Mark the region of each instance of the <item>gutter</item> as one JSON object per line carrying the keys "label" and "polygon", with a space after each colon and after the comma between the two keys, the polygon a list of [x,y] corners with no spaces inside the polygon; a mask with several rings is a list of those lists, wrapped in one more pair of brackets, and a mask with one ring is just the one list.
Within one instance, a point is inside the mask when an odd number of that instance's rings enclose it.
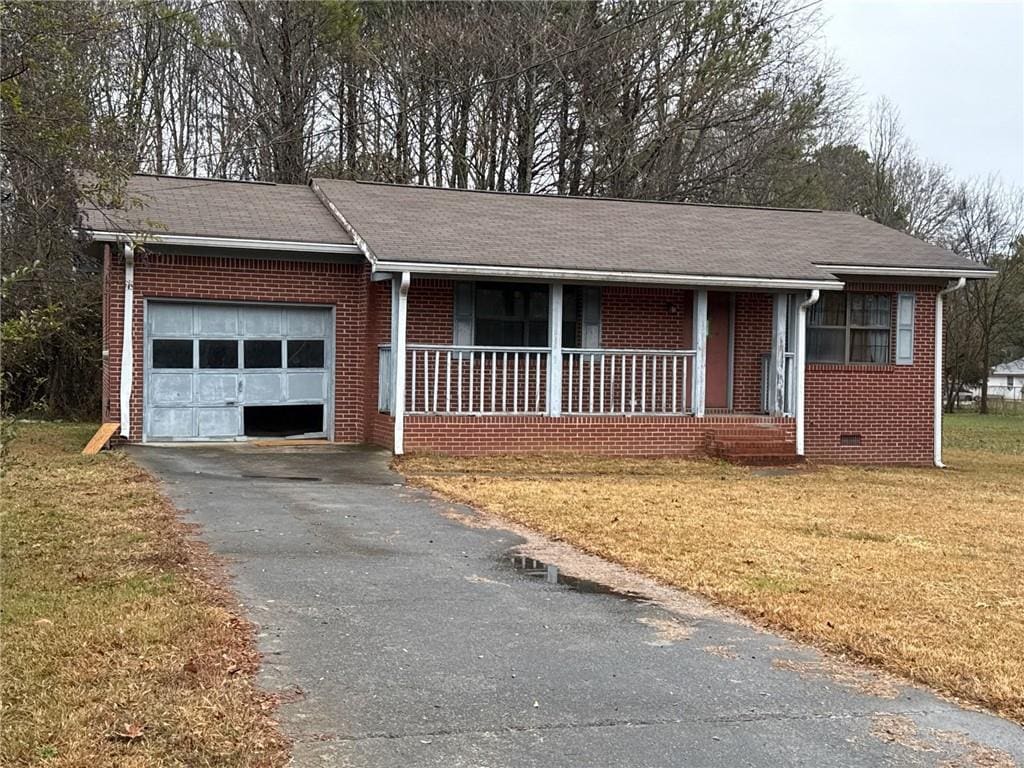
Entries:
{"label": "gutter", "polygon": [[250,250],[289,251],[312,253],[363,255],[363,251],[356,244],[340,244],[283,240],[274,240],[146,233],[127,233],[103,230],[79,230],[89,232],[93,240],[101,242],[122,242],[126,236],[136,242],[183,246]]}
{"label": "gutter", "polygon": [[988,279],[998,274],[995,270],[980,268],[936,268],[914,267],[873,266],[830,264],[815,263],[814,266],[833,273],[840,274],[876,276],[911,277],[958,278],[962,277],[980,279]]}
{"label": "gutter", "polygon": [[557,281],[647,283],[671,285],[788,290],[842,290],[844,283],[838,280],[790,278],[767,278],[690,274],[679,274],[548,268],[471,265],[419,262],[399,262],[375,260],[370,256],[374,272],[411,272],[420,274],[494,278],[548,280]]}
{"label": "gutter", "polygon": [[807,332],[806,327],[806,317],[807,309],[816,303],[820,297],[820,290],[813,289],[808,299],[798,305],[797,329],[796,392],[795,416],[796,428],[796,454],[802,458],[805,454],[805,383],[806,349]]}
{"label": "gutter", "polygon": [[123,243],[123,256],[125,264],[124,283],[123,327],[119,390],[120,435],[126,439],[130,437],[130,404],[133,382],[133,364],[134,360],[133,337],[134,263],[134,246],[131,240]]}
{"label": "gutter", "polygon": [[943,380],[943,320],[944,296],[961,289],[966,285],[966,277],[961,276],[956,283],[936,293],[935,318],[934,369],[933,439],[933,457],[934,465],[938,468],[944,468],[942,454]]}

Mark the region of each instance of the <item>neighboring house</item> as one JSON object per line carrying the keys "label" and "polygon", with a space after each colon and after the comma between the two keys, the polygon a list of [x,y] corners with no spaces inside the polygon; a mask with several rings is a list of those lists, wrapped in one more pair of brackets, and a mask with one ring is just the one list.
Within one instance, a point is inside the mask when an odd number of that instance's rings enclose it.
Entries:
{"label": "neighboring house", "polygon": [[992,368],[988,380],[988,396],[1010,400],[1024,400],[1024,357],[1015,361],[1001,364]]}
{"label": "neighboring house", "polygon": [[120,421],[122,438],[133,441],[234,440],[260,436],[318,436],[345,443],[372,443],[403,451],[436,451],[465,454],[561,450],[635,456],[712,454],[762,460],[794,458],[847,462],[940,463],[941,297],[952,281],[991,275],[952,253],[847,213],[491,193],[318,179],[305,186],[140,176],[129,183],[129,196],[143,205],[124,211],[88,212],[87,228],[105,253],[103,419]]}

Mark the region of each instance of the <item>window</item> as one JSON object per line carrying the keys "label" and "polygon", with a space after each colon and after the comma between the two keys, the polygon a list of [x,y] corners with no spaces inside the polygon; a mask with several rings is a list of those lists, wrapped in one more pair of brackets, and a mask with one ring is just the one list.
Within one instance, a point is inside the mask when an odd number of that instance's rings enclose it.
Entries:
{"label": "window", "polygon": [[177,369],[193,367],[193,340],[173,339],[154,339],[152,343],[152,367],[156,369]]}
{"label": "window", "polygon": [[248,369],[257,368],[282,368],[282,344],[280,340],[244,340],[244,367]]}
{"label": "window", "polygon": [[475,291],[474,344],[478,346],[517,347],[542,347],[548,345],[548,287],[544,285],[532,285],[489,283],[478,283]]}
{"label": "window", "polygon": [[808,320],[807,357],[809,362],[858,363],[886,364],[890,361],[891,301],[887,294],[847,293],[825,293],[812,308]]}
{"label": "window", "polygon": [[1015,380],[1014,376],[1007,376],[1007,382],[1006,386],[1009,387],[1013,387],[1015,384]]}
{"label": "window", "polygon": [[289,340],[287,344],[288,368],[322,368],[324,364],[324,340]]}
{"label": "window", "polygon": [[[547,347],[549,340],[549,286],[505,283],[465,283],[455,284],[454,343],[460,346],[509,347]],[[563,290],[562,337],[564,347],[573,348],[581,345],[595,348],[600,346],[600,317],[601,295],[599,287],[564,286]]]}
{"label": "window", "polygon": [[238,344],[236,340],[199,340],[199,369],[233,369],[238,367]]}

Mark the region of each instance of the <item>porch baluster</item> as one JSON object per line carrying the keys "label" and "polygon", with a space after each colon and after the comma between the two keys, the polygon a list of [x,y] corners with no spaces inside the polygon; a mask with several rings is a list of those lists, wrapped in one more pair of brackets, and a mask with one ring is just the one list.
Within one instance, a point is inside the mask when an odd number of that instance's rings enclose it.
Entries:
{"label": "porch baluster", "polygon": [[416,384],[417,350],[411,350],[411,393],[409,407],[409,412],[415,413],[416,409]]}
{"label": "porch baluster", "polygon": [[574,362],[575,354],[569,354],[568,381],[568,394],[566,403],[567,411],[572,414],[573,411],[573,382]]}

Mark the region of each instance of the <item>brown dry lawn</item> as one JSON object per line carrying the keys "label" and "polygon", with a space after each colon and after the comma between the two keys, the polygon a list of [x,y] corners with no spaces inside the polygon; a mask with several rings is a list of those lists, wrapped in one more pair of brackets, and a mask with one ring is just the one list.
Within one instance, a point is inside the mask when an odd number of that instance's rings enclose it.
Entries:
{"label": "brown dry lawn", "polygon": [[149,476],[117,453],[85,458],[79,454],[95,425],[20,425],[5,462],[2,492],[2,721],[0,764],[7,766],[276,766],[285,764],[285,746],[271,719],[275,703],[255,688],[253,677],[258,661],[250,628],[233,610],[210,557],[197,545]]}
{"label": "brown dry lawn", "polygon": [[683,589],[701,593],[772,628],[785,630],[828,650],[848,654],[1024,722],[1024,418],[963,416],[947,422],[949,470],[890,468],[817,467],[778,476],[713,461],[628,461],[565,456],[463,459],[416,456],[404,458],[399,467],[414,480],[447,496],[528,526]]}

